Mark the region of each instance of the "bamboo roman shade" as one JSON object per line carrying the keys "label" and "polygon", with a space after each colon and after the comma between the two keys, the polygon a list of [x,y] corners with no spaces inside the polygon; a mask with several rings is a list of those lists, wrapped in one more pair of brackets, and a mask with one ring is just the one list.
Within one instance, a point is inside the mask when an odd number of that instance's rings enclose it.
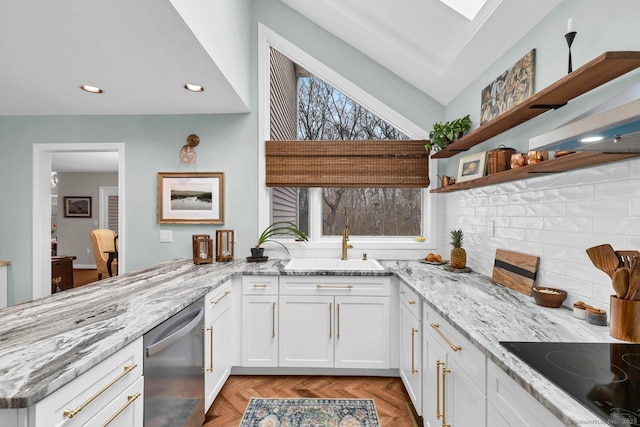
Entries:
{"label": "bamboo roman shade", "polygon": [[266,141],[266,186],[273,187],[380,187],[392,188],[429,187],[428,154],[424,148],[425,140],[359,140],[353,141],[335,140],[333,141]]}

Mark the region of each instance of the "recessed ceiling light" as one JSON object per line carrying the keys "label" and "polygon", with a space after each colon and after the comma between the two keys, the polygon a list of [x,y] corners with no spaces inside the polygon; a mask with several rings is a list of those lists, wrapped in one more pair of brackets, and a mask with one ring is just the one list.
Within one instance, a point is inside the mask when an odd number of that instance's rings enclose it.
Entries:
{"label": "recessed ceiling light", "polygon": [[591,137],[586,137],[579,140],[579,142],[584,143],[591,143],[601,141],[605,138],[601,136],[589,136]]}
{"label": "recessed ceiling light", "polygon": [[468,20],[473,21],[486,2],[488,0],[440,0],[440,1],[468,19]]}
{"label": "recessed ceiling light", "polygon": [[195,92],[200,92],[204,91],[204,87],[200,85],[196,84],[188,83],[184,85],[184,88],[190,91]]}
{"label": "recessed ceiling light", "polygon": [[94,86],[86,85],[80,85],[79,87],[83,90],[90,93],[94,93],[98,94],[103,93],[103,90],[100,88]]}

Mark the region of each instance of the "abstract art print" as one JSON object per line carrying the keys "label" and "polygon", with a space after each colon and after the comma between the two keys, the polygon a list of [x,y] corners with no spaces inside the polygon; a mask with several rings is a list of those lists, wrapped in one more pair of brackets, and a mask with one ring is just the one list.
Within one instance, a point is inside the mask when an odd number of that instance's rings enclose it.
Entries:
{"label": "abstract art print", "polygon": [[490,84],[481,91],[481,99],[480,125],[489,121],[517,105],[534,94],[535,50],[534,48],[509,69],[503,73]]}
{"label": "abstract art print", "polygon": [[157,223],[187,223],[210,224],[223,224],[223,187],[223,173],[216,172],[204,173],[158,173]]}

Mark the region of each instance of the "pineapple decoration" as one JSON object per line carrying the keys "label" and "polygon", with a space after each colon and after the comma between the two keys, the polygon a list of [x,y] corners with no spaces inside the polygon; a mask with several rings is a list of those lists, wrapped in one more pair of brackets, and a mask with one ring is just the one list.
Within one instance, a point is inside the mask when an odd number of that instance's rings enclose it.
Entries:
{"label": "pineapple decoration", "polygon": [[463,238],[463,229],[458,229],[456,230],[451,230],[450,233],[451,240],[450,244],[454,247],[451,251],[450,258],[450,264],[451,268],[460,269],[464,269],[466,266],[466,251],[462,248]]}

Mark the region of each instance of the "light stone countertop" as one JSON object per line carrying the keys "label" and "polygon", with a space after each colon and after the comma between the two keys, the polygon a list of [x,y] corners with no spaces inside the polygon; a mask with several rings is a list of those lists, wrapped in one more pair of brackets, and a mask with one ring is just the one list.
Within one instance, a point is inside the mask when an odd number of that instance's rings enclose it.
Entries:
{"label": "light stone countertop", "polygon": [[598,424],[598,417],[503,348],[498,341],[537,341],[616,342],[610,335],[607,327],[595,326],[573,317],[570,310],[545,308],[536,305],[532,298],[492,283],[487,277],[474,273],[449,273],[441,267],[413,261],[380,261],[387,271],[371,272],[283,271],[286,260],[251,263],[240,261],[195,266],[190,260],[175,260],[30,302],[0,310],[0,408],[25,408],[35,403],[97,364],[235,275],[395,275],[424,297],[425,301],[494,362],[567,425]]}

